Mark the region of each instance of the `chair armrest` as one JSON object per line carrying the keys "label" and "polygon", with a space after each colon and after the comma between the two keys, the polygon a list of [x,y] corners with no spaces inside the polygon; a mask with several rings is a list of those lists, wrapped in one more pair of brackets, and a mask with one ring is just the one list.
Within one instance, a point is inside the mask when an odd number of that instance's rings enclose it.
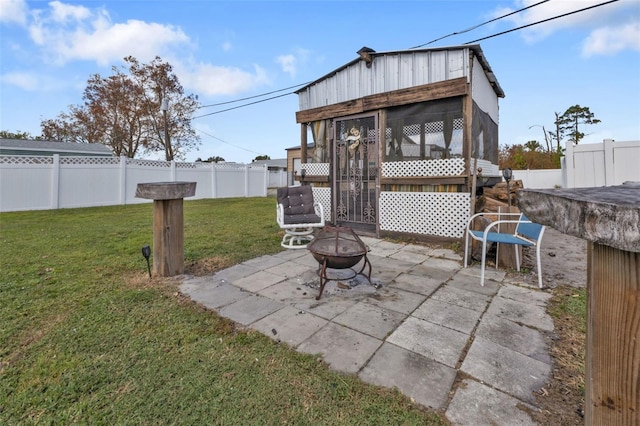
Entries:
{"label": "chair armrest", "polygon": [[497,221],[492,222],[485,228],[484,233],[484,238],[485,240],[487,235],[490,231],[492,227],[493,228],[497,225],[505,223],[517,224],[526,223],[533,223],[532,221],[528,220],[499,220]]}
{"label": "chair armrest", "polygon": [[280,227],[284,226],[284,208],[282,204],[278,203],[277,204],[277,222]]}
{"label": "chair armrest", "polygon": [[325,219],[324,214],[324,209],[322,204],[318,202],[314,202],[314,208],[315,212],[321,219],[323,226],[324,226]]}
{"label": "chair armrest", "polygon": [[522,213],[504,213],[480,212],[482,213],[477,213],[471,216],[468,221],[467,226],[467,231],[469,231],[474,220],[479,217],[486,216],[496,216],[499,218],[502,216],[515,216],[519,217]]}

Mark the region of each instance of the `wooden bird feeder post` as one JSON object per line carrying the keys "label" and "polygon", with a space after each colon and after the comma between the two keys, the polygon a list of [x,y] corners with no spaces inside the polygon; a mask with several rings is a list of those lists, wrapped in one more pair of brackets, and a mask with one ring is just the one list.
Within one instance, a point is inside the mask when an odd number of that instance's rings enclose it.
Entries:
{"label": "wooden bird feeder post", "polygon": [[640,182],[617,186],[552,190],[521,190],[519,197],[520,208],[532,221],[552,227],[564,233],[588,240],[587,263],[587,317],[585,421],[587,425],[640,425]]}
{"label": "wooden bird feeder post", "polygon": [[195,196],[196,182],[155,182],[153,183],[141,183],[137,185],[136,198],[154,199],[153,216],[153,273],[159,276],[173,276],[182,274],[184,270],[184,250],[183,197]]}

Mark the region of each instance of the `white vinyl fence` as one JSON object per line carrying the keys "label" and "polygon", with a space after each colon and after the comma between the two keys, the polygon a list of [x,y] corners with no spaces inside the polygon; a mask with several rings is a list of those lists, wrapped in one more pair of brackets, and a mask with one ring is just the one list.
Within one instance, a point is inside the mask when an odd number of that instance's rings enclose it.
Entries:
{"label": "white vinyl fence", "polygon": [[[285,172],[270,172],[265,165],[204,163],[185,163],[130,159],[123,157],[54,157],[0,156],[0,212],[97,206],[151,202],[151,200],[135,198],[137,183],[176,181],[196,181],[196,195],[188,199],[267,196],[267,188],[287,186],[287,176]],[[522,179],[524,188],[571,188],[619,185],[627,181],[640,181],[640,141],[620,142],[607,140],[599,144],[589,144],[567,147],[562,169],[544,170],[513,170],[513,179]]]}
{"label": "white vinyl fence", "polygon": [[619,185],[627,181],[640,181],[640,141],[618,142],[609,139],[600,144],[589,144],[567,147],[566,152],[567,187],[571,188],[588,187],[595,187]]}
{"label": "white vinyl fence", "polygon": [[0,156],[0,212],[98,206],[151,202],[151,200],[135,198],[137,183],[180,181],[196,182],[196,195],[187,199],[267,196],[268,172],[266,165],[203,163],[187,163],[131,159],[123,157],[68,157],[56,155],[38,157],[16,156]]}
{"label": "white vinyl fence", "polygon": [[562,160],[562,169],[528,170],[513,170],[513,179],[522,180],[524,188],[540,189],[560,187],[565,188],[598,187],[605,186],[620,185],[627,181],[640,181],[640,141],[618,142],[605,139],[603,143],[568,146],[565,152],[565,156]]}

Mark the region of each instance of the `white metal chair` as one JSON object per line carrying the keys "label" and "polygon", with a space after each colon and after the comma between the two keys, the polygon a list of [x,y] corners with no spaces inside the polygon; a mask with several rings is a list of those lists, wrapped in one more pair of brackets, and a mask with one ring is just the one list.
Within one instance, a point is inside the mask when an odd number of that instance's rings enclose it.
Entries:
{"label": "white metal chair", "polygon": [[293,249],[297,249],[306,248],[307,244],[314,239],[313,228],[321,228],[325,226],[324,212],[322,204],[315,202],[313,198],[312,186],[307,185],[279,188],[277,191],[277,223],[285,232],[281,244],[284,248]]}
{"label": "white metal chair", "polygon": [[[518,246],[529,247],[536,247],[536,253],[538,281],[539,288],[542,288],[542,277],[541,268],[540,245],[545,228],[543,225],[534,223],[527,219],[524,214],[518,213],[479,213],[472,216],[469,221],[466,230],[465,245],[464,266],[467,267],[469,252],[469,237],[477,241],[482,241],[481,285],[484,286],[485,267],[486,261],[487,243],[510,244],[514,245],[517,271],[520,271],[520,261],[519,257]],[[491,222],[484,231],[473,230],[471,229],[474,219],[481,216],[497,216],[498,220]],[[517,225],[514,233],[501,233],[495,231],[497,225],[510,223]],[[519,217],[516,219],[510,219],[502,220],[504,216],[509,217]],[[496,269],[498,264],[498,250],[496,250]]]}

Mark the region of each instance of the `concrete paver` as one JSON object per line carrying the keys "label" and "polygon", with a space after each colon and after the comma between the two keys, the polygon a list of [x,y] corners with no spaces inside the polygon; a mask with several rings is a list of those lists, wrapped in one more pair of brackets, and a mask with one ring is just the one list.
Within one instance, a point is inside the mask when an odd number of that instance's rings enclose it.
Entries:
{"label": "concrete paver", "polygon": [[406,314],[401,313],[373,305],[363,302],[359,302],[334,318],[333,322],[343,325],[355,330],[379,339],[383,339],[391,332],[406,318]]}
{"label": "concrete paver", "polygon": [[468,341],[469,336],[458,331],[436,324],[413,317],[409,317],[390,335],[387,341],[396,345],[412,351],[451,367],[456,366]]}
{"label": "concrete paver", "polygon": [[481,323],[476,330],[476,336],[482,337],[527,356],[549,364],[551,363],[551,358],[547,351],[547,347],[543,333],[537,329],[521,325],[503,318],[487,313],[483,318]]}
{"label": "concrete paver", "polygon": [[283,276],[274,274],[266,271],[259,271],[255,273],[234,281],[234,285],[235,285],[248,291],[257,292],[261,290],[274,284],[284,280]]}
{"label": "concrete paver", "polygon": [[488,310],[488,313],[502,317],[518,323],[520,323],[543,330],[552,331],[554,327],[552,318],[545,312],[545,307],[534,303],[529,303],[512,300],[500,297],[496,297]]}
{"label": "concrete paver", "polygon": [[385,342],[359,374],[360,378],[367,382],[386,387],[396,387],[404,394],[408,396],[418,403],[436,409],[443,409],[446,405],[449,391],[456,377],[456,370],[413,352]]}
{"label": "concrete paver", "polygon": [[437,324],[446,324],[448,327],[466,334],[470,335],[475,328],[479,320],[482,313],[478,311],[440,301],[435,299],[428,299],[423,303],[413,312],[412,316]]}
{"label": "concrete paver", "polygon": [[522,408],[523,403],[517,399],[470,379],[465,379],[458,388],[445,414],[452,424],[458,426],[501,425],[524,426],[532,426],[537,425]]}
{"label": "concrete paver", "polygon": [[328,321],[319,317],[294,308],[290,306],[285,307],[257,321],[251,325],[251,328],[259,331],[277,341],[284,342],[295,347],[311,336],[328,323]]}
{"label": "concrete paver", "polygon": [[299,351],[311,354],[322,354],[325,361],[334,369],[349,373],[357,373],[365,364],[382,344],[381,340],[372,337],[340,325],[333,323],[329,323],[320,330],[298,346]]}
{"label": "concrete paver", "polygon": [[464,269],[460,256],[448,249],[434,249],[420,245],[396,243],[368,237],[361,237],[370,250],[368,257],[372,265],[371,280],[347,270],[332,270],[322,298],[316,301],[319,287],[318,264],[307,250],[286,250],[270,256],[262,256],[221,271],[210,277],[186,277],[180,287],[181,292],[223,316],[256,330],[301,352],[320,355],[331,368],[345,373],[356,374],[364,381],[385,387],[395,387],[421,405],[442,410],[453,425],[533,425],[527,410],[536,410],[534,393],[545,385],[551,372],[551,360],[546,343],[554,323],[544,310],[551,295],[528,284],[521,284],[507,278],[504,270],[487,268],[485,286],[479,286],[480,269],[477,263]]}
{"label": "concrete paver", "polygon": [[271,299],[256,295],[251,295],[251,296],[243,298],[231,304],[225,306],[219,310],[219,314],[243,325],[248,325],[284,307],[282,303],[271,300]]}
{"label": "concrete paver", "polygon": [[427,296],[431,295],[444,281],[433,278],[417,275],[406,273],[402,273],[396,277],[392,285],[397,288],[407,291],[421,294]]}
{"label": "concrete paver", "polygon": [[465,358],[460,370],[498,389],[523,401],[534,403],[533,392],[537,391],[547,382],[551,370],[551,366],[478,336],[477,335]]}

